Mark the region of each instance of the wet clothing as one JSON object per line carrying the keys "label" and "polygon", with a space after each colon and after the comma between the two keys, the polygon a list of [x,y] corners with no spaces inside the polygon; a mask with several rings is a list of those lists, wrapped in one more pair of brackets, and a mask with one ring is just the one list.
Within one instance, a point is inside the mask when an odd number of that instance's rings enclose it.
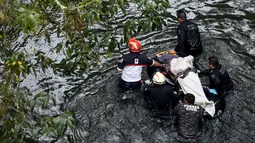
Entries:
{"label": "wet clothing", "polygon": [[[206,95],[207,99],[214,102],[215,104],[215,116],[214,114],[213,118],[220,116],[224,111],[226,106],[226,104],[225,97],[223,96],[219,96],[209,92],[209,89],[206,87],[203,88]],[[209,118],[207,119],[212,119],[211,115],[210,117],[209,115],[207,116],[204,115],[204,117]]]}
{"label": "wet clothing", "polygon": [[180,135],[186,138],[194,138],[199,133],[201,121],[203,114],[203,108],[197,105],[183,104],[185,103],[179,103],[175,108],[172,113],[177,115],[178,123],[178,131]]}
{"label": "wet clothing", "polygon": [[170,108],[172,109],[177,105],[178,101],[177,95],[174,92],[174,91],[173,87],[170,86],[165,84],[163,85],[156,85],[152,84],[154,85],[145,85],[144,92],[145,95],[148,96],[153,108],[155,109],[162,110],[169,110]]}
{"label": "wet clothing", "polygon": [[139,88],[141,85],[141,76],[142,70],[144,66],[149,66],[153,65],[153,60],[148,57],[144,55],[139,53],[134,53],[132,52],[124,56],[123,57],[119,62],[117,68],[120,71],[122,71],[121,81],[120,83],[120,87],[131,88],[136,87],[134,88]]}
{"label": "wet clothing", "polygon": [[209,75],[210,83],[210,88],[212,88],[216,89],[217,93],[220,95],[222,95],[227,91],[231,90],[233,88],[233,84],[227,71],[221,64],[219,64],[213,69],[209,69],[201,71],[200,74],[205,74]]}
{"label": "wet clothing", "polygon": [[125,90],[134,89],[140,89],[141,87],[141,82],[143,81],[131,82],[127,82],[121,79],[120,80],[119,85],[123,90],[124,88],[124,92]]}
{"label": "wet clothing", "polygon": [[194,56],[194,57],[202,53],[203,52],[202,43],[201,43],[199,30],[196,24],[188,20],[184,20],[184,21],[180,23],[177,29],[178,43],[175,49],[174,49],[180,57],[184,57],[190,55]]}

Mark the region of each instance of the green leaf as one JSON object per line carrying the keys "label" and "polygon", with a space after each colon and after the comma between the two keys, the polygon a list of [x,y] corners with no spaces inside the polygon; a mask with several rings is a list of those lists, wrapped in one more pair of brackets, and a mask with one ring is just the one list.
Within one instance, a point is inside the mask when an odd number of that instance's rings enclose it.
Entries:
{"label": "green leaf", "polygon": [[23,113],[26,109],[24,101],[23,103],[21,99],[19,102],[19,111],[20,109]]}
{"label": "green leaf", "polygon": [[[45,135],[48,129],[48,127],[43,127],[42,131],[42,135]],[[47,135],[46,134],[46,136],[47,136]]]}
{"label": "green leaf", "polygon": [[54,117],[52,120],[53,124],[57,124],[55,125],[60,124],[61,118],[61,116],[56,116],[58,117]]}
{"label": "green leaf", "polygon": [[123,2],[123,0],[119,0],[119,6],[124,14],[125,15],[126,15],[126,11],[125,6]]}
{"label": "green leaf", "polygon": [[56,106],[56,98],[52,96],[51,99],[53,103],[54,106]]}
{"label": "green leaf", "polygon": [[141,7],[142,9],[142,6],[146,3],[144,2],[148,0],[141,0],[138,5],[139,10]]}
{"label": "green leaf", "polygon": [[86,56],[87,60],[92,60],[94,58],[89,54],[87,55]]}
{"label": "green leaf", "polygon": [[72,62],[68,62],[65,67],[67,67],[64,69],[69,71],[73,69],[74,65],[74,63]]}
{"label": "green leaf", "polygon": [[[95,34],[94,35],[94,39],[96,43],[99,43],[97,36],[99,35]],[[91,48],[92,48],[92,47],[91,46]]]}
{"label": "green leaf", "polygon": [[45,31],[45,37],[47,42],[50,43],[51,43],[51,40],[50,35],[46,29]]}
{"label": "green leaf", "polygon": [[50,97],[50,95],[47,95],[44,99],[43,101],[42,108],[45,109],[47,108],[49,103]]}
{"label": "green leaf", "polygon": [[116,5],[114,5],[115,14],[118,14],[118,6]]}
{"label": "green leaf", "polygon": [[169,5],[169,1],[167,0],[163,1],[161,1],[161,3],[166,9]]}
{"label": "green leaf", "polygon": [[114,52],[115,46],[115,38],[112,37],[108,47],[107,53],[109,57],[110,56],[111,58],[112,54],[113,50]]}
{"label": "green leaf", "polygon": [[73,43],[69,40],[68,39],[65,43],[65,47],[70,47],[68,46],[72,44]]}
{"label": "green leaf", "polygon": [[73,128],[74,126],[72,121],[71,120],[67,120],[67,124],[69,128]]}
{"label": "green leaf", "polygon": [[56,54],[57,53],[59,53],[63,46],[63,44],[62,43],[58,43],[57,46]]}
{"label": "green leaf", "polygon": [[49,136],[49,133],[52,131],[50,130],[54,130],[54,128],[50,127],[49,126],[46,130],[46,136]]}
{"label": "green leaf", "polygon": [[94,18],[99,24],[100,20],[99,15],[98,14],[94,12]]}
{"label": "green leaf", "polygon": [[84,56],[81,52],[80,55],[79,53],[75,60],[75,62],[78,62],[76,63],[80,62],[81,58]]}
{"label": "green leaf", "polygon": [[72,51],[70,47],[68,47],[66,51],[67,54],[69,58],[71,58],[72,52]]}
{"label": "green leaf", "polygon": [[34,98],[35,101],[36,99],[42,97],[46,97],[48,94],[45,92],[41,92],[37,94],[36,95]]}
{"label": "green leaf", "polygon": [[73,114],[74,113],[67,111],[66,112],[65,110],[64,115],[70,117],[71,116],[72,118]]}
{"label": "green leaf", "polygon": [[45,54],[45,53],[39,50],[39,51],[36,52],[35,56],[39,56],[41,54]]}
{"label": "green leaf", "polygon": [[26,128],[32,128],[32,126],[30,122],[26,120],[21,123],[23,123],[23,127]]}
{"label": "green leaf", "polygon": [[60,125],[57,127],[57,136],[61,136],[63,131],[63,129],[64,127]]}

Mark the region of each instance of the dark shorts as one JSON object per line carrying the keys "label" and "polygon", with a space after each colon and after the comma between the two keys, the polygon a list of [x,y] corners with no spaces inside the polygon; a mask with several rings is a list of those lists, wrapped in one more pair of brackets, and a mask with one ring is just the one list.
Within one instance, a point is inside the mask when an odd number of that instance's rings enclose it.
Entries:
{"label": "dark shorts", "polygon": [[140,89],[141,87],[141,81],[133,82],[127,82],[121,79],[120,78],[119,86],[121,89],[125,90],[129,90],[132,89],[130,90]]}

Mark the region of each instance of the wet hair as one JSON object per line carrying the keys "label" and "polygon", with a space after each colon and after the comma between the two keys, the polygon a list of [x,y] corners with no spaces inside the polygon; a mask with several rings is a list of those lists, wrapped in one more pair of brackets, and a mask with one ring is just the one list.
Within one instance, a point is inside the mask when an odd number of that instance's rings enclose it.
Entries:
{"label": "wet hair", "polygon": [[177,18],[179,18],[183,20],[187,19],[186,18],[186,14],[184,10],[179,10],[177,11],[176,12]]}
{"label": "wet hair", "polygon": [[186,101],[190,104],[194,104],[195,100],[195,96],[193,94],[187,93],[184,98],[185,100]]}
{"label": "wet hair", "polygon": [[209,64],[213,65],[214,67],[218,65],[218,61],[217,57],[213,56],[212,56],[208,58],[209,62]]}

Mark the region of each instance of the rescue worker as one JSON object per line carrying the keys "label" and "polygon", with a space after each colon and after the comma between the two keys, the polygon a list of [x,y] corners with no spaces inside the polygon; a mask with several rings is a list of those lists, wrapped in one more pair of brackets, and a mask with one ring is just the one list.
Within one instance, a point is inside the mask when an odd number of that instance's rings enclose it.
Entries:
{"label": "rescue worker", "polygon": [[145,96],[148,97],[152,109],[156,109],[154,110],[160,115],[165,115],[169,114],[169,108],[174,109],[174,108],[178,103],[179,100],[174,92],[174,88],[167,84],[164,83],[166,83],[166,79],[164,75],[162,73],[158,72],[156,72],[153,76],[152,81],[154,82],[150,84],[146,84],[143,91]]}
{"label": "rescue worker", "polygon": [[132,89],[137,89],[141,87],[141,76],[142,70],[144,66],[154,66],[163,67],[163,65],[159,63],[140,53],[141,49],[141,45],[139,41],[134,38],[131,38],[128,42],[129,49],[130,53],[126,55],[124,55],[118,64],[117,69],[119,72],[122,71],[121,79],[120,83],[120,87],[125,90]]}
{"label": "rescue worker", "polygon": [[185,138],[190,139],[195,138],[198,134],[200,130],[201,124],[201,120],[203,116],[203,108],[199,106],[194,104],[195,100],[195,96],[189,93],[187,93],[184,98],[184,103],[179,103],[175,108],[172,113],[176,115],[177,115],[178,127],[177,127],[179,135]]}
{"label": "rescue worker", "polygon": [[175,13],[177,14],[178,22],[180,23],[177,29],[178,43],[174,50],[169,50],[168,52],[171,54],[176,55],[176,54],[180,56],[181,57],[185,57],[189,55],[191,55],[194,57],[195,57],[203,52],[202,43],[201,43],[199,30],[197,25],[189,20],[187,20],[185,11],[183,10],[179,10]]}
{"label": "rescue worker", "polygon": [[233,87],[233,83],[225,67],[221,66],[223,65],[219,63],[217,57],[213,56],[212,56],[208,58],[208,63],[209,69],[205,70],[203,70],[199,71],[199,74],[204,74],[209,75],[210,83],[210,88],[216,90],[218,95],[224,95],[226,91],[230,91]]}

